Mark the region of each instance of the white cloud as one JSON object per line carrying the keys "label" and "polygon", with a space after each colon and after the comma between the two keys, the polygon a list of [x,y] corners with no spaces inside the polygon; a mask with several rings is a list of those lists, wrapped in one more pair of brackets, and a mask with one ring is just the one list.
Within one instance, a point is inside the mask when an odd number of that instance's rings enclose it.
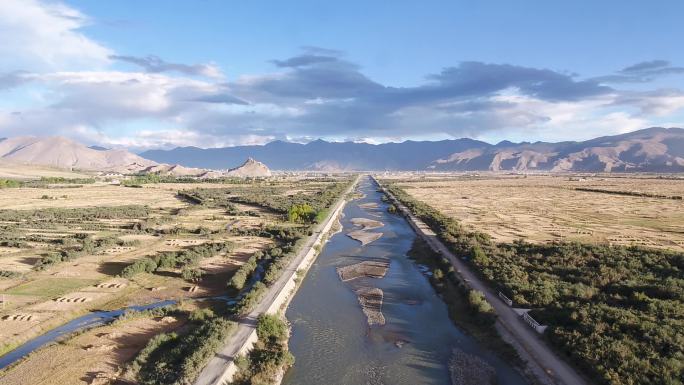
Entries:
{"label": "white cloud", "polygon": [[[413,87],[394,87],[377,83],[361,72],[361,67],[342,59],[339,52],[315,50],[289,59],[273,61],[279,69],[275,73],[243,75],[228,83],[217,64],[186,64],[166,61],[156,56],[130,56],[115,52],[86,36],[82,30],[90,20],[77,10],[61,3],[33,0],[0,0],[0,90],[13,101],[0,108],[0,136],[31,134],[66,135],[92,143],[140,149],[190,145],[210,147],[243,144],[261,144],[277,138],[296,138],[361,139],[372,143],[409,137],[436,138],[469,136],[483,138],[499,136],[520,139],[558,140],[583,139],[644,128],[656,121],[663,121],[684,110],[684,93],[680,90],[631,91],[609,87],[598,81],[549,70],[515,65],[465,62],[428,77],[424,84]],[[113,71],[110,66],[112,58],[136,65],[135,71]],[[638,67],[662,65],[662,62],[647,62]]]}
{"label": "white cloud", "polygon": [[42,2],[35,0],[1,0],[0,5],[0,28],[2,39],[0,46],[0,73],[18,70],[41,71],[53,69],[80,69],[104,66],[109,62],[108,56],[112,53],[110,49],[94,41],[83,34],[80,29],[88,23],[88,19],[77,10],[59,2]]}

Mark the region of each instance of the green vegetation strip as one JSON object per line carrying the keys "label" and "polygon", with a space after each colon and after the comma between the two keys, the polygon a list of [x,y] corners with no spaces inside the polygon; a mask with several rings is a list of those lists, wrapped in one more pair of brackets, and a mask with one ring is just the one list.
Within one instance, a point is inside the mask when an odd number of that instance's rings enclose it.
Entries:
{"label": "green vegetation strip", "polygon": [[128,367],[124,376],[144,385],[184,385],[191,384],[205,365],[218,351],[235,328],[235,323],[220,316],[214,315],[212,311],[200,310],[191,314],[189,323],[182,331],[170,333],[159,334],[152,338],[144,349],[140,351],[134,361]]}
{"label": "green vegetation strip", "polygon": [[670,195],[655,194],[642,192],[628,191],[623,191],[603,189],[589,188],[583,188],[579,187],[574,189],[577,191],[592,192],[599,193],[628,196],[643,197],[652,198],[665,199],[682,200],[684,197],[677,195],[668,196]]}
{"label": "green vegetation strip", "polygon": [[126,205],[124,206],[98,207],[68,208],[51,208],[28,210],[0,210],[0,221],[16,222],[25,221],[42,221],[63,223],[89,221],[103,219],[125,219],[144,218],[149,216],[150,210],[147,206],[135,205]]}
{"label": "green vegetation strip", "polygon": [[218,243],[207,243],[189,247],[182,250],[161,252],[154,256],[140,259],[129,265],[122,270],[121,276],[129,279],[140,273],[153,273],[161,269],[181,269],[181,273],[183,278],[190,281],[198,281],[201,277],[201,272],[197,267],[201,259],[212,257],[219,254],[226,253],[230,253],[234,248],[234,244],[230,241]]}
{"label": "green vegetation strip", "polygon": [[407,255],[416,262],[429,268],[432,274],[429,278],[429,282],[447,305],[451,320],[459,327],[465,330],[481,343],[511,363],[520,365],[521,361],[514,348],[509,344],[503,341],[493,326],[496,318],[493,308],[485,299],[483,293],[470,289],[468,285],[459,278],[450,262],[445,258],[434,252],[425,241],[417,237]]}
{"label": "green vegetation strip", "polygon": [[65,293],[96,284],[99,280],[89,279],[67,278],[47,278],[30,282],[14,287],[3,292],[5,294],[32,296],[47,297],[56,297],[64,294]]}
{"label": "green vegetation strip", "polygon": [[258,340],[253,348],[247,355],[238,357],[235,362],[238,370],[233,380],[232,385],[270,385],[275,384],[286,369],[294,364],[294,358],[287,348],[287,341],[289,333],[287,324],[277,315],[261,315],[257,322],[257,332]]}
{"label": "green vegetation strip", "polygon": [[514,306],[532,308],[531,315],[541,323],[549,325],[545,336],[552,345],[598,384],[682,384],[684,376],[684,254],[669,251],[645,248],[558,242],[554,243],[535,245],[521,241],[510,243],[496,243],[485,233],[466,230],[455,220],[444,215],[428,205],[414,199],[396,185],[389,185],[388,190],[428,225],[457,256],[466,259],[489,284],[513,300]]}

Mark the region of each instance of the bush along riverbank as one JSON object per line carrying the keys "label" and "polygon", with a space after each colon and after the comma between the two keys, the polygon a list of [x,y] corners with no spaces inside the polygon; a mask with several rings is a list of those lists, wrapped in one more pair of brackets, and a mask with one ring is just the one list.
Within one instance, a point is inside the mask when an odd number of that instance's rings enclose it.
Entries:
{"label": "bush along riverbank", "polygon": [[515,366],[522,366],[522,363],[514,348],[509,344],[503,341],[494,327],[496,316],[492,307],[484,298],[483,293],[469,288],[467,284],[460,279],[447,259],[434,252],[424,240],[417,237],[407,255],[418,264],[426,267],[430,273],[428,279],[432,286],[448,307],[448,312],[451,320],[458,327],[464,330],[484,346]]}
{"label": "bush along riverbank", "polygon": [[[261,259],[265,272],[259,281],[255,283],[229,311],[236,316],[243,316],[249,313],[259,303],[269,287],[275,283],[286,267],[299,252],[308,237],[312,235],[315,226],[323,221],[332,207],[355,180],[355,178],[351,178],[344,183],[338,183],[316,195],[299,197],[293,203],[290,211],[299,214],[290,216],[289,220],[299,225],[295,227],[276,227],[260,231],[275,240],[278,246],[249,260],[243,270],[238,272],[236,278],[228,283],[228,287],[233,290],[244,286],[243,276],[245,281],[254,274],[258,263]],[[273,210],[282,209],[283,202],[279,200],[274,203],[264,197],[250,201],[250,203],[263,205],[262,207]],[[308,212],[308,208],[312,208],[317,215],[301,215],[303,211]]]}
{"label": "bush along riverbank", "polygon": [[430,206],[416,200],[396,185],[389,184],[386,188],[410,210],[428,225],[455,255],[467,261],[480,276],[493,288],[500,291],[513,301],[513,306],[534,309],[529,313],[540,323],[548,325],[544,336],[560,355],[565,357],[596,384],[681,384],[684,377],[684,345],[681,332],[684,328],[684,254],[666,250],[573,242],[555,242],[543,244],[533,244],[522,241],[507,243],[495,243],[487,234],[467,229]]}
{"label": "bush along riverbank", "polygon": [[[128,380],[144,385],[159,385],[163,384],[188,385],[192,383],[206,363],[220,348],[235,328],[236,324],[207,308],[194,311],[188,314],[188,323],[175,332],[158,334],[151,339],[146,346],[127,367],[123,377]],[[182,312],[174,307],[158,310],[154,312]]]}
{"label": "bush along riverbank", "polygon": [[279,384],[286,370],[294,364],[294,358],[288,350],[287,343],[289,335],[289,328],[285,321],[278,315],[265,314],[259,317],[257,323],[257,332],[258,340],[251,351],[247,354],[236,359],[238,371],[231,384],[236,385],[268,385]]}

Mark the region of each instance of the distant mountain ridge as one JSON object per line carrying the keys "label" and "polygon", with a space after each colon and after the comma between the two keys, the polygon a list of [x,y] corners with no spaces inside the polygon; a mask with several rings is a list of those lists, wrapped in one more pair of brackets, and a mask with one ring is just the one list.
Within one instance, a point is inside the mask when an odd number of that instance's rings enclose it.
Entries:
{"label": "distant mountain ridge", "polygon": [[441,141],[409,141],[376,145],[350,142],[334,143],[318,140],[305,144],[277,141],[262,145],[202,149],[195,147],[181,147],[171,150],[152,150],[141,153],[142,157],[162,163],[179,164],[188,167],[223,169],[250,157],[256,158],[272,169],[281,170],[353,171],[360,170],[510,171],[595,172],[684,172],[684,129],[653,127],[620,135],[606,136],[585,141],[518,143],[503,141],[495,145],[467,138]]}

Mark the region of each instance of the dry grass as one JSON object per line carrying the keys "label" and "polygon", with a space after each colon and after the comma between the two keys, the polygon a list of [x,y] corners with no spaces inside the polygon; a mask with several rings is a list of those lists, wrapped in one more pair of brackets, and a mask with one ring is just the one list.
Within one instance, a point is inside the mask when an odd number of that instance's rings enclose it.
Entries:
{"label": "dry grass", "polygon": [[463,177],[442,178],[431,180],[402,180],[398,184],[414,197],[457,219],[463,224],[491,235],[495,240],[509,242],[520,238],[535,242],[546,242],[556,240],[574,240],[654,247],[684,251],[684,202],[680,200],[641,197],[604,193],[577,191],[576,188],[584,188],[675,196],[684,196],[684,180],[672,180],[637,177],[614,178],[600,177],[572,178],[565,176],[492,177],[481,178]]}
{"label": "dry grass", "polygon": [[0,178],[17,179],[38,179],[42,177],[52,177],[75,178],[86,178],[90,176],[83,173],[73,172],[71,171],[43,166],[25,165],[0,161]]}
{"label": "dry grass", "polygon": [[94,329],[77,336],[69,341],[42,349],[9,371],[0,374],[2,378],[1,383],[5,385],[34,384],[108,384],[120,374],[124,364],[134,358],[138,351],[144,347],[151,337],[159,333],[178,329],[186,320],[170,317],[162,318],[139,318]]}
{"label": "dry grass", "polygon": [[[178,185],[169,184],[147,185],[143,188],[130,188],[105,184],[90,184],[75,188],[20,188],[4,189],[0,195],[0,209],[20,209],[63,208],[88,207],[100,207],[129,205],[133,204],[140,205],[147,205],[154,208],[179,208],[187,205],[176,198],[176,194],[178,190]],[[41,199],[44,195],[58,198],[56,199]]]}
{"label": "dry grass", "polygon": [[[231,227],[245,229],[282,222],[282,217],[250,205],[236,205],[241,214],[228,215],[225,210],[193,206],[175,196],[179,190],[196,188],[229,188],[238,192],[246,186],[203,183],[199,185],[177,184],[151,184],[137,189],[95,183],[74,188],[20,188],[4,189],[0,195],[0,209],[27,209],[95,207],[134,205],[147,205],[152,208],[151,217],[165,219],[157,224],[151,221],[155,234],[143,234],[129,228],[138,219],[94,220],[85,229],[82,223],[52,223],[31,228],[31,223],[7,222],[19,236],[40,235],[37,241],[24,242],[21,247],[0,247],[0,269],[21,273],[19,277],[0,279],[0,293],[5,294],[4,308],[0,308],[0,353],[92,310],[111,310],[133,305],[142,305],[159,301],[225,294],[226,285],[235,270],[256,251],[268,249],[273,243],[273,239],[251,236],[240,236],[225,230]],[[170,329],[154,320],[145,320],[116,331],[115,341],[106,336],[115,325],[98,328],[60,344],[40,350],[25,362],[1,374],[0,384],[20,384],[103,383],[140,349],[154,333]],[[123,268],[138,259],[165,251],[173,251],[210,241],[214,242],[231,241],[237,246],[229,256],[219,255],[201,260],[199,267],[204,274],[200,282],[190,283],[182,279],[178,269],[165,269],[157,274],[138,274],[129,280],[117,277]],[[95,253],[59,263],[40,272],[32,268],[45,252],[59,250],[61,245],[49,242],[77,233],[87,233],[95,238],[112,236],[137,243],[128,245],[114,245]],[[306,184],[289,179],[279,182],[290,189],[297,186],[310,191],[316,183]],[[166,234],[161,229],[183,228],[180,234]],[[217,232],[212,234],[194,232],[201,227]],[[40,199],[44,195],[56,196],[60,199]]]}

